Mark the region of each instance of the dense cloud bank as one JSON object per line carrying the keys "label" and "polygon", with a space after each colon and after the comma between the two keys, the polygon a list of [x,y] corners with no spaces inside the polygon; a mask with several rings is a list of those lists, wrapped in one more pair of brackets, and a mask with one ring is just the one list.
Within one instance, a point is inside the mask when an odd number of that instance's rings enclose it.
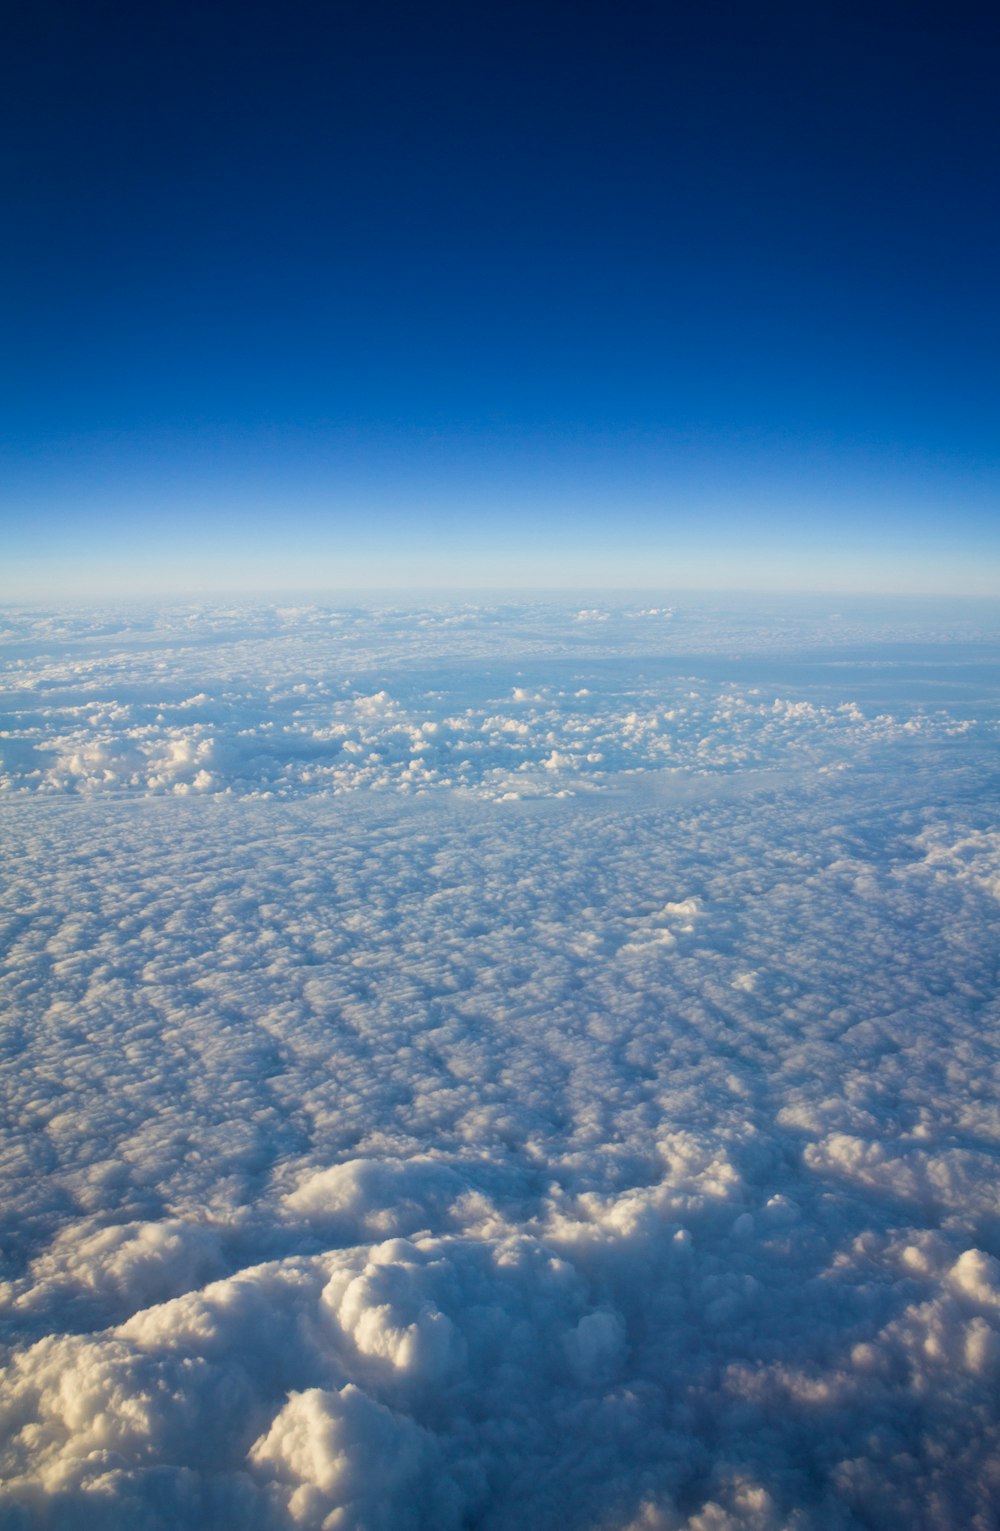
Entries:
{"label": "dense cloud bank", "polygon": [[[1000,835],[993,812],[988,731],[996,725],[978,650],[958,678],[937,652],[933,709],[871,648],[872,688],[897,688],[871,708],[812,669],[783,702],[828,710],[805,746],[673,775],[615,770],[588,795],[529,803],[442,792],[280,800],[230,794],[12,793],[3,808],[11,875],[2,893],[4,1136],[0,1527],[290,1531],[534,1530],[722,1531],[726,1528],[995,1527],[1000,1496],[1000,1120],[996,989]],[[596,722],[611,730],[612,693],[638,683],[621,656],[568,658],[593,668]],[[844,746],[837,719],[844,704],[921,727]],[[418,659],[397,662],[397,690],[432,692]],[[437,690],[474,684],[443,666]],[[716,719],[708,749],[719,749],[729,723]]]}

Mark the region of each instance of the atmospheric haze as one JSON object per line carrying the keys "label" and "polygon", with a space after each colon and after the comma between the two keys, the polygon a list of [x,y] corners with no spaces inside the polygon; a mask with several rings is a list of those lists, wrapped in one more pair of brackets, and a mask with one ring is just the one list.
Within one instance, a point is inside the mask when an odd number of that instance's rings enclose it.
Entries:
{"label": "atmospheric haze", "polygon": [[624,602],[586,604],[196,605],[5,611],[7,727],[0,742],[9,873],[4,890],[3,1358],[1,1526],[10,1531],[472,1531],[830,1531],[995,1528],[1000,1484],[1000,1239],[997,999],[1000,838],[995,813],[1000,607],[923,602]]}

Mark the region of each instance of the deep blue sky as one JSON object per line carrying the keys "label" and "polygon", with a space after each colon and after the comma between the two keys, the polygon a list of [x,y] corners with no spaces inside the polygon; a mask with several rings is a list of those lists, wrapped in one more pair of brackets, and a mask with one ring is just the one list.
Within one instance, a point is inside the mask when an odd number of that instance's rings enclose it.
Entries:
{"label": "deep blue sky", "polygon": [[998,14],[992,5],[799,3],[451,4],[25,4],[7,7],[3,53],[3,515],[12,556],[2,595],[285,584],[649,583],[1000,591]]}

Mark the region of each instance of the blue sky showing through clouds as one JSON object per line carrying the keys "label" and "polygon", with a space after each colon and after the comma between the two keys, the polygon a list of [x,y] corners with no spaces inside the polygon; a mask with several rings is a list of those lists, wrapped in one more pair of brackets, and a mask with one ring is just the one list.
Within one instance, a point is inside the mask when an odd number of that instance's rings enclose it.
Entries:
{"label": "blue sky showing through clouds", "polygon": [[998,146],[991,73],[996,18],[971,4],[944,18],[903,5],[590,5],[404,5],[194,6],[20,9],[10,18],[3,109],[7,122],[3,440],[7,594],[258,587],[270,581],[319,587],[601,583],[997,593],[997,208],[990,194]]}
{"label": "blue sky showing through clouds", "polygon": [[971,3],[938,14],[899,4],[318,4],[53,4],[8,8],[1,65],[3,209],[0,643],[0,1531],[899,1531],[997,1531],[1000,1475],[1000,1051],[998,1047],[1000,631],[997,405],[996,17]]}

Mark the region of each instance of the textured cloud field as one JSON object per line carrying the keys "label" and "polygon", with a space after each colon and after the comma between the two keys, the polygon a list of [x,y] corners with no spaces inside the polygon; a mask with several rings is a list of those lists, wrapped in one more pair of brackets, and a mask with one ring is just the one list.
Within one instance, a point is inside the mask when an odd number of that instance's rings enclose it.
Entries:
{"label": "textured cloud field", "polygon": [[452,1531],[712,1531],[915,1526],[988,1530],[1000,1524],[1000,1054],[995,1030],[1000,842],[995,808],[1000,642],[996,613],[923,608],[712,611],[551,607],[349,612],[273,608],[53,615],[9,611],[4,735],[3,1238],[0,1527],[139,1531]]}

